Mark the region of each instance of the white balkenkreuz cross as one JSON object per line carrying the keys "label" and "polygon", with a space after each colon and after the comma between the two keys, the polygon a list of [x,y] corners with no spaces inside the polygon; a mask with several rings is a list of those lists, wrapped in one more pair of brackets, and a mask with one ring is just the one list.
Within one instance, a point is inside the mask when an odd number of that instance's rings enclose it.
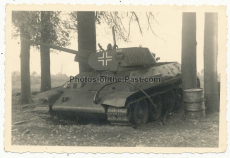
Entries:
{"label": "white balkenkreuz cross", "polygon": [[102,66],[107,66],[107,62],[110,61],[112,61],[112,56],[107,56],[107,52],[104,52],[102,57],[98,57],[98,61],[101,61],[102,62]]}

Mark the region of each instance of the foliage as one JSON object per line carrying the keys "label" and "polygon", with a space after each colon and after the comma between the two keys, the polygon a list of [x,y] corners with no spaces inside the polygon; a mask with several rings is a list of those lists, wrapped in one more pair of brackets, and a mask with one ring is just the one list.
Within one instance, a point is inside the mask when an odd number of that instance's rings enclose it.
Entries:
{"label": "foliage", "polygon": [[[18,37],[20,33],[20,28],[24,31],[29,32],[31,39],[35,41],[41,42],[41,31],[44,30],[44,25],[41,24],[41,11],[13,11],[12,14],[12,22],[14,27],[13,38]],[[50,12],[50,23],[47,22],[46,28],[49,33],[49,37],[47,41],[47,43],[56,45],[61,46],[66,46],[70,44],[69,33],[70,31],[65,27],[66,23],[67,22],[61,19],[62,13],[63,12],[58,11],[52,12],[54,11]]]}

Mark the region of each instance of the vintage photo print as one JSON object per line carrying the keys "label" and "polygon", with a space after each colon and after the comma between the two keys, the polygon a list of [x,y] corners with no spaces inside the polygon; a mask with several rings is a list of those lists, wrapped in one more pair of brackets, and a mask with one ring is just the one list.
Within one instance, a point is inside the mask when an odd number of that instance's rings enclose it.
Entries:
{"label": "vintage photo print", "polygon": [[141,153],[187,153],[224,152],[227,146],[226,103],[226,64],[227,19],[225,6],[185,6],[153,5],[149,6],[133,5],[83,5],[57,4],[31,5],[24,4],[14,5],[9,3],[6,7],[6,49],[5,74],[6,78],[5,119],[4,143],[6,151],[22,153],[27,152],[71,153],[79,152],[89,153]]}

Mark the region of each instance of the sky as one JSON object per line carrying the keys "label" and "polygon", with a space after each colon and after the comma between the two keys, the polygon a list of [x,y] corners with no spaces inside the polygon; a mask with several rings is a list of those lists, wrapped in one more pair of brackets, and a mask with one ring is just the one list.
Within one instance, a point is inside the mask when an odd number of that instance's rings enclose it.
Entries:
{"label": "sky", "polygon": [[[119,48],[130,47],[138,47],[140,46],[149,48],[150,51],[155,53],[157,57],[160,57],[160,62],[169,61],[167,62],[176,61],[181,63],[181,44],[182,22],[182,11],[174,9],[176,10],[171,9],[171,10],[154,13],[156,19],[158,23],[154,22],[152,28],[157,35],[158,36],[154,35],[151,31],[146,29],[147,27],[147,20],[144,12],[139,13],[140,17],[140,23],[144,33],[141,35],[137,24],[134,21],[131,26],[130,38],[130,42],[127,43],[121,40],[117,40],[117,44]],[[61,72],[70,76],[75,75],[79,73],[78,67],[78,63],[74,61],[75,55],[64,52],[60,52],[56,53],[50,53],[51,61],[51,74],[57,74]],[[204,22],[204,13],[196,13],[197,27],[197,71],[200,72],[203,68],[203,56]],[[107,30],[108,34],[105,34],[104,27],[108,27],[104,24],[96,26],[97,37],[96,38],[96,42],[101,44],[105,49],[108,43],[113,43],[112,36],[112,31]],[[20,38],[12,40],[12,44],[9,51],[14,52],[14,56],[12,56],[12,71],[20,71]],[[30,70],[31,74],[34,71],[40,74],[40,52],[31,47],[30,60]],[[71,44],[68,48],[76,50],[78,49],[77,41],[77,37],[71,40]]]}

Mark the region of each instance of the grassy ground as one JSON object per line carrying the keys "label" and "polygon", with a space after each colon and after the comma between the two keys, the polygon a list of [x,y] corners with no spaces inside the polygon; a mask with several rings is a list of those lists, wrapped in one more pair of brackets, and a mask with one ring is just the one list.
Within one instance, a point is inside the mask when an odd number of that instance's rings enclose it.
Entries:
{"label": "grassy ground", "polygon": [[183,116],[183,108],[176,112],[167,120],[166,125],[162,125],[159,121],[148,123],[146,126],[135,129],[128,126],[113,126],[105,121],[100,122],[99,120],[90,120],[83,122],[74,122],[70,120],[64,121],[49,119],[43,119],[39,117],[31,111],[36,106],[32,104],[24,108],[17,104],[19,97],[14,95],[12,99],[12,145],[33,145],[64,146],[106,146],[133,147],[137,146],[160,147],[218,147],[219,125],[219,117],[218,113],[207,114],[205,119],[197,120],[185,120]]}

